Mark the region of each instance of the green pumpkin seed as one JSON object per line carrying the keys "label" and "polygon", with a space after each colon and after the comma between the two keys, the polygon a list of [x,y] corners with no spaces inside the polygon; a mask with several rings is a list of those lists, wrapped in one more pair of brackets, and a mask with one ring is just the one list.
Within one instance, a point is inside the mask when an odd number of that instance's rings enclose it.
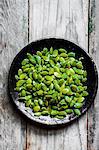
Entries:
{"label": "green pumpkin seed", "polygon": [[77,100],[78,104],[79,103],[83,102],[85,98],[83,97],[79,97]]}
{"label": "green pumpkin seed", "polygon": [[68,108],[68,105],[62,105],[61,108],[61,110],[64,110]]}
{"label": "green pumpkin seed", "polygon": [[45,61],[49,61],[49,57],[47,56],[42,56],[44,60]]}
{"label": "green pumpkin seed", "polygon": [[65,82],[64,79],[60,79],[58,83],[59,83],[60,86]]}
{"label": "green pumpkin seed", "polygon": [[58,113],[58,111],[56,110],[51,110],[51,114],[52,116],[56,116]]}
{"label": "green pumpkin seed", "polygon": [[75,101],[73,99],[70,103],[70,107],[73,107],[75,103]]}
{"label": "green pumpkin seed", "polygon": [[65,63],[65,59],[63,57],[59,57],[61,58],[59,59],[62,64],[64,64]]}
{"label": "green pumpkin seed", "polygon": [[69,91],[69,89],[67,88],[63,89],[62,92],[63,94],[67,94]]}
{"label": "green pumpkin seed", "polygon": [[35,115],[33,116],[41,116],[41,112],[37,112],[33,114]]}
{"label": "green pumpkin seed", "polygon": [[60,91],[60,86],[57,84],[54,85],[56,90],[59,91]]}
{"label": "green pumpkin seed", "polygon": [[34,100],[34,105],[37,106],[38,106],[38,100]]}
{"label": "green pumpkin seed", "polygon": [[43,91],[42,90],[38,90],[40,91],[37,91],[38,96],[39,95],[43,95]]}
{"label": "green pumpkin seed", "polygon": [[86,96],[84,97],[88,96],[88,92],[87,91],[83,91],[82,96]]}
{"label": "green pumpkin seed", "polygon": [[54,72],[54,76],[58,78],[61,78],[62,76],[60,73],[56,72]]}
{"label": "green pumpkin seed", "polygon": [[48,50],[45,46],[45,48],[43,48],[43,54],[45,54],[49,51]]}
{"label": "green pumpkin seed", "polygon": [[62,76],[63,79],[67,79],[67,77],[68,77],[66,73],[63,73]]}
{"label": "green pumpkin seed", "polygon": [[70,75],[74,75],[75,73],[73,69],[71,68],[66,70],[66,74],[69,76]]}
{"label": "green pumpkin seed", "polygon": [[32,82],[32,81],[29,77],[26,82],[27,84],[31,84]]}
{"label": "green pumpkin seed", "polygon": [[57,110],[59,108],[56,106],[52,106],[52,109]]}
{"label": "green pumpkin seed", "polygon": [[74,109],[74,113],[78,116],[82,114],[81,113],[79,109]]}
{"label": "green pumpkin seed", "polygon": [[76,65],[78,67],[76,68],[83,69],[83,66],[81,61],[78,61]]}
{"label": "green pumpkin seed", "polygon": [[36,61],[34,56],[33,56],[29,53],[27,53],[27,56],[28,58],[32,64],[36,64]]}
{"label": "green pumpkin seed", "polygon": [[42,83],[42,89],[45,91],[47,91],[47,86],[46,85]]}
{"label": "green pumpkin seed", "polygon": [[21,95],[22,97],[26,96],[26,91],[24,90],[21,91]]}
{"label": "green pumpkin seed", "polygon": [[37,77],[37,73],[35,72],[33,72],[33,77],[36,81]]}
{"label": "green pumpkin seed", "polygon": [[77,103],[73,106],[76,108],[81,108],[83,104],[81,103]]}
{"label": "green pumpkin seed", "polygon": [[61,105],[66,105],[66,104],[65,100],[62,100],[58,103]]}
{"label": "green pumpkin seed", "polygon": [[50,65],[53,67],[55,66],[55,64],[53,60],[49,60]]}
{"label": "green pumpkin seed", "polygon": [[33,79],[33,73],[31,71],[29,74],[29,77],[32,81]]}
{"label": "green pumpkin seed", "polygon": [[65,50],[66,49],[61,48],[60,47],[59,52],[64,53],[68,52]]}
{"label": "green pumpkin seed", "polygon": [[45,79],[49,81],[53,81],[53,76],[46,76]]}
{"label": "green pumpkin seed", "polygon": [[69,55],[67,56],[71,57],[75,57],[75,53],[71,52],[67,54]]}
{"label": "green pumpkin seed", "polygon": [[60,119],[64,119],[64,116],[60,116],[56,115],[55,118]]}
{"label": "green pumpkin seed", "polygon": [[21,66],[24,66],[29,63],[29,60],[28,59],[24,59],[21,64],[23,65]]}
{"label": "green pumpkin seed", "polygon": [[50,49],[50,53],[52,56],[53,52],[53,47],[51,47]]}
{"label": "green pumpkin seed", "polygon": [[40,110],[40,106],[34,106],[33,109],[34,112],[39,112]]}
{"label": "green pumpkin seed", "polygon": [[29,107],[31,104],[31,99],[27,100],[29,101],[26,101],[26,107]]}
{"label": "green pumpkin seed", "polygon": [[39,51],[37,51],[37,55],[41,57],[42,55],[43,54]]}
{"label": "green pumpkin seed", "polygon": [[49,114],[50,113],[46,110],[44,111],[43,111],[40,113],[44,116],[48,116]]}
{"label": "green pumpkin seed", "polygon": [[54,86],[52,82],[49,87],[51,90],[52,90]]}
{"label": "green pumpkin seed", "polygon": [[71,84],[71,88],[73,92],[74,90],[76,93],[77,90],[77,86],[73,84],[72,86]]}
{"label": "green pumpkin seed", "polygon": [[67,114],[69,114],[73,113],[73,110],[71,109],[67,109],[65,110]]}
{"label": "green pumpkin seed", "polygon": [[56,57],[58,54],[58,50],[54,50],[52,55],[54,56],[52,57]]}
{"label": "green pumpkin seed", "polygon": [[41,75],[47,75],[49,73],[47,71],[43,71],[42,70]]}
{"label": "green pumpkin seed", "polygon": [[86,82],[87,80],[87,78],[83,78],[82,81],[82,82]]}
{"label": "green pumpkin seed", "polygon": [[65,53],[61,53],[60,56],[61,57],[67,57],[69,56]]}
{"label": "green pumpkin seed", "polygon": [[83,74],[84,77],[87,77],[87,71],[84,71]]}
{"label": "green pumpkin seed", "polygon": [[18,80],[19,80],[19,76],[17,75],[15,75],[15,79]]}
{"label": "green pumpkin seed", "polygon": [[65,73],[66,68],[65,70],[65,68],[60,68],[60,71],[63,73]]}
{"label": "green pumpkin seed", "polygon": [[64,111],[59,111],[58,114],[60,116],[66,116],[68,114]]}
{"label": "green pumpkin seed", "polygon": [[49,85],[53,82],[51,81],[45,81],[46,86],[47,85]]}
{"label": "green pumpkin seed", "polygon": [[25,80],[19,80],[16,84],[17,88],[18,87],[22,86],[25,82]]}
{"label": "green pumpkin seed", "polygon": [[71,97],[67,96],[65,96],[65,98],[66,102],[70,103],[72,99]]}
{"label": "green pumpkin seed", "polygon": [[49,71],[49,75],[55,74],[54,73],[54,68],[50,68]]}
{"label": "green pumpkin seed", "polygon": [[30,68],[26,68],[22,71],[28,73],[30,70]]}
{"label": "green pumpkin seed", "polygon": [[20,70],[19,68],[18,72],[18,76],[19,76],[23,73],[21,68]]}
{"label": "green pumpkin seed", "polygon": [[54,69],[54,71],[59,73],[60,71],[60,69],[59,68],[55,66]]}
{"label": "green pumpkin seed", "polygon": [[28,84],[25,86],[29,89],[32,89],[33,88],[32,84]]}
{"label": "green pumpkin seed", "polygon": [[38,101],[41,106],[44,106],[44,102],[40,99]]}

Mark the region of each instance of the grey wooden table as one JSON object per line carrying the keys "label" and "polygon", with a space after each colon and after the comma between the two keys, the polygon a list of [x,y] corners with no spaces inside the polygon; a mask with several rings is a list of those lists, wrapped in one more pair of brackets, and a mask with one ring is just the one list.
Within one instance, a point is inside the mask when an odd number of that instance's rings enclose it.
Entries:
{"label": "grey wooden table", "polygon": [[7,93],[7,83],[8,71],[10,67],[12,61],[15,56],[20,50],[23,47],[32,41],[42,38],[51,37],[59,37],[71,40],[78,44],[88,51],[96,62],[98,68],[99,66],[99,41],[99,17],[98,13],[99,5],[99,0],[37,0],[0,0],[0,150],[99,150],[99,91],[94,103],[91,107],[86,114],[77,121],[71,125],[59,130],[52,130],[42,129],[38,128],[27,122],[18,114],[10,102]]}

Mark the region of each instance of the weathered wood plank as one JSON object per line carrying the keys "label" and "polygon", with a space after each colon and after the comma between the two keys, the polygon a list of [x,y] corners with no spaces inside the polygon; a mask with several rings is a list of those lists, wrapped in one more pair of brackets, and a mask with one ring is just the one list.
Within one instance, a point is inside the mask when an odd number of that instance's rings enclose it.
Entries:
{"label": "weathered wood plank", "polygon": [[[93,58],[97,65],[97,68],[99,68],[99,49],[98,51],[99,47],[99,12],[98,14],[99,6],[99,2],[98,0],[94,1],[96,0],[92,0],[90,1],[89,14],[89,52],[90,54]],[[88,112],[88,150],[98,150],[99,148],[99,141],[98,143],[99,139],[99,104],[98,100],[99,94],[99,89],[98,91],[97,96],[95,100],[93,105],[91,107]]]}
{"label": "weathered wood plank", "polygon": [[[98,72],[98,77],[99,75],[99,10],[98,12],[99,8],[99,1],[97,0],[95,2],[95,49],[94,47],[95,51],[94,49],[95,55],[94,61],[95,59],[96,61]],[[95,102],[95,103],[94,107],[95,105],[95,119],[96,123],[95,128],[94,134],[95,132],[94,141],[93,139],[94,143],[95,150],[98,150],[99,148],[99,87],[98,88],[97,96]],[[98,79],[98,84],[99,82],[99,77]],[[99,84],[97,85],[99,86]],[[94,37],[93,38],[94,40]]]}
{"label": "weathered wood plank", "polygon": [[[98,12],[99,8],[99,1],[97,0],[95,2],[96,5],[94,6],[96,6],[95,11],[95,43],[96,41],[95,46],[95,51],[96,49],[95,55],[97,67],[98,70],[99,68],[99,10]],[[98,101],[99,97],[99,88],[98,91],[95,103],[95,116],[96,120],[95,118],[96,123],[95,128],[94,144],[95,150],[98,150],[99,148],[99,99]],[[99,84],[99,80],[98,78],[98,82]],[[98,72],[99,74],[99,69]]]}
{"label": "weathered wood plank", "polygon": [[8,71],[11,63],[13,59],[20,49],[21,48],[28,43],[28,0],[1,0],[0,3],[0,150],[23,150],[25,142],[26,130],[26,123],[22,119],[16,112],[17,111],[13,109],[12,104],[11,104],[7,94],[7,83]]}
{"label": "weathered wood plank", "polygon": [[[69,39],[73,40],[75,42],[80,45],[87,50],[87,44],[88,38],[87,33],[88,29],[87,24],[88,26],[88,1],[71,1],[72,4],[70,6],[70,21],[69,30],[67,27],[68,32],[67,33],[67,39],[69,36]],[[71,148],[72,150],[75,146],[77,148],[74,149],[78,149],[87,149],[87,119],[86,115],[82,117],[79,121],[79,123],[76,123],[74,127],[73,126],[74,130],[78,124],[78,131],[75,131],[74,134],[72,132],[70,128],[69,129],[69,135],[71,135],[73,134],[74,137],[72,139],[71,136],[69,136],[70,140],[70,141],[74,141],[71,147],[70,145],[70,148],[67,148],[69,149]],[[77,147],[76,146],[76,143],[78,146],[79,144],[77,144],[76,141],[79,141],[80,145],[80,148]],[[77,133],[79,137],[75,136],[76,132]]]}
{"label": "weathered wood plank", "polygon": [[[88,27],[89,37],[89,43],[88,48],[89,46],[89,52],[93,58],[94,60],[96,56],[95,38],[95,1],[93,0],[91,0],[89,6],[89,23]],[[87,141],[88,139],[88,143],[87,147],[88,145],[88,150],[94,150],[96,149],[94,143],[95,130],[96,126],[96,121],[95,106],[95,102],[94,102],[91,107],[88,111],[88,137]]]}
{"label": "weathered wood plank", "polygon": [[[88,27],[88,1],[84,0],[83,1],[75,0],[56,0],[52,1],[48,0],[37,0],[39,1],[33,0],[29,1],[30,5],[29,24],[29,36],[30,34],[29,40],[31,41],[44,37],[60,37],[71,40],[77,43],[82,46],[82,47],[87,49],[88,43],[87,45],[88,37],[88,33],[87,35]],[[39,129],[29,124],[27,126],[27,145],[28,145],[27,149],[30,150],[34,149],[39,150],[51,150],[49,149],[56,150],[60,150],[58,149],[65,150],[63,149],[70,150],[87,150],[87,118],[85,114],[78,122],[76,121],[75,123],[64,129],[56,130],[49,130]]]}

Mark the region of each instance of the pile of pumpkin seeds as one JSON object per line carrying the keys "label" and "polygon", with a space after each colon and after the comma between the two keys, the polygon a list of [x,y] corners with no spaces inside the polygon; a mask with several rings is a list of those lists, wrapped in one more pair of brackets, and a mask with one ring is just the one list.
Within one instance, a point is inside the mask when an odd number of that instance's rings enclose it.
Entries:
{"label": "pile of pumpkin seeds", "polygon": [[68,115],[73,113],[76,115],[80,115],[81,113],[81,109],[84,103],[86,95],[87,96],[88,95],[86,83],[87,81],[87,73],[83,66],[82,59],[82,58],[77,59],[74,52],[67,52],[65,49],[61,48],[57,49],[53,49],[53,46],[49,49],[45,48],[44,47],[42,51],[38,51],[34,54],[27,53],[27,58],[24,59],[21,64],[21,68],[18,70],[18,74],[14,76],[17,81],[16,82],[16,86],[15,91],[17,91],[19,96],[19,100],[23,102],[24,102],[26,107],[30,107],[33,111],[35,116],[48,116],[60,119],[62,119]]}

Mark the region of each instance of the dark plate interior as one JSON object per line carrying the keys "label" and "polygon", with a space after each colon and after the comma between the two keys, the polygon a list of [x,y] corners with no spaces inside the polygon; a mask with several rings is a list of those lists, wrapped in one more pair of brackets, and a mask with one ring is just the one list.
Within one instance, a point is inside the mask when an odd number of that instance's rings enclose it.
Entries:
{"label": "dark plate interior", "polygon": [[87,84],[88,88],[89,96],[86,97],[84,106],[83,107],[81,111],[81,115],[89,108],[93,101],[96,95],[98,84],[98,75],[97,70],[95,64],[92,59],[82,48],[71,42],[63,39],[49,38],[51,39],[44,39],[36,41],[31,43],[25,47],[17,54],[12,63],[10,69],[8,79],[8,89],[11,100],[15,103],[16,107],[28,118],[32,120],[34,122],[49,126],[54,127],[61,125],[67,124],[74,120],[78,118],[77,116],[73,115],[71,115],[67,117],[62,120],[53,119],[49,117],[41,117],[39,118],[34,116],[32,111],[30,108],[26,108],[24,104],[23,103],[18,101],[18,96],[16,92],[14,90],[16,82],[15,78],[15,74],[17,74],[17,72],[21,65],[21,61],[25,58],[26,58],[26,53],[28,52],[32,54],[35,54],[37,50],[41,51],[44,47],[50,48],[51,46],[55,49],[60,48],[64,48],[69,51],[74,51],[76,54],[76,58],[83,57],[84,57],[83,64],[85,69],[87,70],[88,78]]}

